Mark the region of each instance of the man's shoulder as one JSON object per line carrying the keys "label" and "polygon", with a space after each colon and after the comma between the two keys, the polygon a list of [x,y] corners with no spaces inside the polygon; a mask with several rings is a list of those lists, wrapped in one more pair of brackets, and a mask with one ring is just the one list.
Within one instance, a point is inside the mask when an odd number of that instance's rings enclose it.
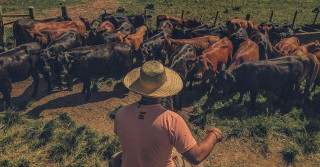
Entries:
{"label": "man's shoulder", "polygon": [[126,105],[119,108],[119,110],[118,110],[116,115],[129,111],[136,107],[136,103],[131,103],[133,104]]}

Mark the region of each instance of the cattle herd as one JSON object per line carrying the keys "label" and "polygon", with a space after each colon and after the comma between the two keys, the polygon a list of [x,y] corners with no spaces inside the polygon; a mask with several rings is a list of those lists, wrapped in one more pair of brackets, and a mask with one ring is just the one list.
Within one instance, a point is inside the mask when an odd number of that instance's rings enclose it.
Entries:
{"label": "cattle herd", "polygon": [[[145,25],[145,20],[150,16],[142,15],[124,16],[105,13],[101,15],[102,20],[97,27],[93,29],[93,24],[87,19],[82,17],[78,20],[73,21],[69,18],[62,18],[42,20],[37,20],[26,18],[18,20],[14,23],[13,29],[16,47],[0,53],[0,90],[3,95],[4,108],[12,107],[11,96],[12,83],[25,80],[31,75],[34,81],[33,97],[37,95],[39,80],[39,73],[41,73],[48,85],[48,94],[52,90],[51,81],[55,81],[57,86],[62,89],[62,80],[66,81],[68,90],[72,90],[72,78],[79,77],[83,83],[82,93],[87,93],[85,99],[89,100],[91,96],[90,85],[90,77],[95,74],[101,74],[107,77],[112,77],[116,75],[122,77],[133,68],[140,66],[145,62],[151,60],[159,60],[168,67],[179,73],[185,85],[190,82],[189,86],[191,90],[193,80],[202,80],[205,89],[211,94],[218,93],[227,95],[240,92],[239,102],[241,102],[244,93],[250,91],[251,103],[255,105],[257,91],[261,89],[278,94],[280,100],[286,100],[289,96],[306,97],[320,84],[319,62],[320,58],[320,43],[316,41],[302,46],[298,39],[293,36],[293,28],[288,24],[263,23],[258,26],[251,21],[238,19],[231,19],[224,25],[215,25],[192,19],[182,19],[166,15],[157,16],[157,28],[153,29]],[[184,90],[173,98],[175,108],[181,109]],[[304,93],[300,92],[300,85],[303,80],[307,80]]]}

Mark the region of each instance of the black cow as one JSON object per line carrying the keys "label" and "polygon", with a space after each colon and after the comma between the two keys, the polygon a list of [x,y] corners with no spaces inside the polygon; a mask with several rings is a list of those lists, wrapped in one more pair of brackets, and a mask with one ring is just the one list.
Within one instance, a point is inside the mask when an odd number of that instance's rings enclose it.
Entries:
{"label": "black cow", "polygon": [[173,35],[172,34],[174,28],[170,20],[166,20],[161,22],[160,22],[158,27],[157,28],[156,32],[155,33],[157,34],[163,32],[165,32],[167,34]]}
{"label": "black cow", "polygon": [[123,34],[128,35],[134,33],[135,29],[133,25],[129,22],[123,22],[120,27],[115,30],[116,31],[109,32],[105,30],[98,32],[96,36],[96,40],[93,41],[93,43],[91,43],[91,45],[102,44],[113,42],[116,42],[117,31],[118,33],[119,31]]}
{"label": "black cow", "polygon": [[214,26],[214,24],[204,24],[197,27],[189,29],[190,28],[184,28],[178,27],[178,26],[174,28],[172,36],[176,39],[184,39],[195,38],[205,36],[218,36],[221,38],[225,37],[226,36],[228,31],[227,27],[222,25]]}
{"label": "black cow", "polygon": [[[279,101],[288,97],[288,95],[298,95],[300,87],[301,82],[305,79],[307,79],[307,83],[314,81],[314,75],[317,64],[315,59],[306,59],[296,56],[292,56],[288,57],[282,57],[274,59],[258,61],[252,61],[246,62],[232,69],[228,70],[222,70],[217,77],[215,89],[219,92],[223,91],[224,94],[228,94],[233,93],[240,92],[240,97],[238,102],[242,102],[243,95],[245,92],[250,91],[251,102],[255,107],[256,98],[258,90],[261,89],[273,92],[279,94]],[[306,89],[310,88],[311,84],[307,84]]]}
{"label": "black cow", "polygon": [[132,50],[130,46],[126,44],[120,43],[110,43],[98,45],[81,47],[73,49],[67,52],[62,53],[56,57],[56,62],[61,66],[60,70],[65,73],[67,73],[67,75],[69,86],[72,86],[70,76],[79,76],[83,83],[83,88],[82,93],[87,92],[86,100],[89,100],[91,96],[90,85],[90,78],[92,74],[102,74],[109,75],[113,74],[123,75],[129,72],[132,68]]}
{"label": "black cow", "polygon": [[[49,60],[53,60],[49,58],[51,58],[57,56],[59,53],[67,51],[74,48],[79,47],[81,46],[83,42],[81,41],[83,40],[81,36],[76,32],[72,30],[62,34],[59,38],[54,41],[50,42],[46,49],[44,49],[40,52],[40,56]],[[57,68],[52,68],[51,69],[56,71],[51,71],[56,77],[58,85],[60,90],[62,89],[62,81],[60,76],[61,76],[59,72],[61,70],[57,70]],[[52,61],[48,61],[47,63],[52,64],[49,66],[53,67],[55,66],[54,63],[56,62]]]}
{"label": "black cow", "polygon": [[119,28],[124,22],[130,22],[135,28],[139,27],[143,25],[145,25],[146,18],[150,18],[152,16],[146,16],[145,14],[135,15],[126,16],[114,15],[109,13],[106,13],[102,14],[102,22],[107,21],[107,20],[111,22],[115,27],[115,28]]}
{"label": "black cow", "polygon": [[[260,26],[259,26],[263,33],[267,33],[269,37],[269,39],[273,47],[275,45],[283,39],[286,38],[292,37],[294,34],[294,30],[291,24],[286,24],[288,23],[282,24],[277,23],[263,22],[265,23],[261,23]],[[262,28],[264,27],[269,27],[267,28]],[[266,31],[268,32],[265,32]]]}
{"label": "black cow", "polygon": [[164,45],[165,37],[164,35],[170,36],[171,35],[164,33],[166,32],[162,32],[155,35],[142,43],[139,50],[138,51],[137,61],[136,62],[137,66],[140,66],[147,61],[151,60],[152,58],[150,55],[152,54],[153,55],[153,59],[160,60],[165,60],[165,57],[162,55],[161,50],[162,50]]}
{"label": "black cow", "polygon": [[251,35],[250,39],[256,43],[259,47],[259,59],[262,60],[266,60],[271,58],[272,47],[270,42],[266,35],[258,31],[257,31],[252,35]]}
{"label": "black cow", "polygon": [[15,45],[18,46],[24,43],[31,42],[33,41],[28,41],[28,37],[26,37],[23,35],[28,33],[26,33],[26,29],[29,29],[33,24],[38,23],[56,22],[67,21],[71,21],[71,18],[67,18],[60,17],[56,18],[52,18],[43,20],[35,20],[30,18],[26,18],[20,19],[14,22],[13,27],[13,33],[15,40]]}
{"label": "black cow", "polygon": [[4,105],[5,108],[12,107],[11,102],[11,97],[12,83],[22,81],[26,79],[31,75],[34,81],[34,89],[32,95],[33,98],[37,95],[39,82],[39,71],[43,75],[48,84],[48,93],[52,90],[50,81],[49,72],[50,69],[46,63],[46,59],[44,59],[37,54],[41,51],[41,46],[37,43],[27,43],[29,44],[24,44],[10,50],[6,52],[0,54],[0,90],[3,95]]}
{"label": "black cow", "polygon": [[235,54],[237,51],[241,43],[242,43],[248,39],[249,38],[247,32],[244,28],[240,28],[237,30],[229,36],[229,38],[233,45],[233,53]]}
{"label": "black cow", "polygon": [[[190,81],[189,87],[191,90],[193,79],[194,74],[192,72],[193,66],[194,68],[193,64],[189,64],[192,62],[190,60],[188,63],[188,59],[196,57],[196,51],[192,45],[188,44],[184,44],[180,46],[179,46],[175,52],[173,54],[170,59],[170,66],[169,68],[175,71],[180,75],[182,80],[183,80],[184,86],[185,87],[187,81]],[[179,111],[182,107],[183,97],[184,97],[183,92],[185,90],[183,90],[176,96],[174,96],[173,101],[174,99],[174,104],[175,108],[179,109]]]}

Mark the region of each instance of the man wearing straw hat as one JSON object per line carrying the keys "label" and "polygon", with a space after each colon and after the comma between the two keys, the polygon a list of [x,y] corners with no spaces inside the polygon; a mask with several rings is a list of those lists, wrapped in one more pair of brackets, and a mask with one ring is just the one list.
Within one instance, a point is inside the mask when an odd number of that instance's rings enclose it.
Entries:
{"label": "man wearing straw hat", "polygon": [[[137,68],[128,73],[124,79],[124,85],[130,90],[142,95],[141,100],[132,104],[123,107],[116,113],[114,132],[118,135],[123,153],[116,153],[111,159],[110,166],[115,167],[119,166],[126,167],[173,167],[202,166],[201,162],[208,156],[217,142],[221,141],[222,137],[222,133],[218,128],[212,127],[206,131],[207,137],[200,142],[196,142],[182,117],[175,113],[162,107],[160,103],[163,97],[171,96],[176,94],[183,88],[183,83],[179,75],[174,71],[165,67],[160,63],[156,61],[148,61],[139,68]],[[181,154],[177,154],[174,150],[172,154],[173,147]]]}

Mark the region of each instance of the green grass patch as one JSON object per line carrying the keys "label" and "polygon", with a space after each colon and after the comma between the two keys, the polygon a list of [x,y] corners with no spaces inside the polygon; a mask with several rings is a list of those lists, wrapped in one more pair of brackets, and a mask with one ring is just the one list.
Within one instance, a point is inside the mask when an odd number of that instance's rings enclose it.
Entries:
{"label": "green grass patch", "polygon": [[296,22],[296,25],[311,24],[316,14],[312,12],[315,8],[320,6],[319,2],[315,0],[281,0],[277,1],[273,0],[134,0],[128,1],[124,0],[120,0],[121,4],[118,10],[118,13],[123,14],[139,14],[143,13],[145,9],[148,9],[148,13],[153,16],[149,23],[151,25],[155,25],[156,16],[162,14],[166,14],[178,17],[181,17],[181,11],[184,10],[184,18],[188,18],[192,19],[195,18],[199,20],[200,18],[205,22],[213,22],[217,11],[219,11],[219,18],[217,21],[218,24],[225,24],[226,20],[233,18],[241,18],[245,20],[246,14],[251,14],[251,20],[259,24],[270,20],[271,11],[274,11],[273,22],[285,23],[283,22],[292,23],[295,11],[298,11]]}
{"label": "green grass patch", "polygon": [[31,6],[33,6],[35,11],[41,11],[45,9],[59,8],[60,7],[63,5],[70,5],[81,4],[85,2],[82,0],[2,0],[0,4],[2,7],[3,13],[9,12],[24,11],[28,11],[28,7]]}

